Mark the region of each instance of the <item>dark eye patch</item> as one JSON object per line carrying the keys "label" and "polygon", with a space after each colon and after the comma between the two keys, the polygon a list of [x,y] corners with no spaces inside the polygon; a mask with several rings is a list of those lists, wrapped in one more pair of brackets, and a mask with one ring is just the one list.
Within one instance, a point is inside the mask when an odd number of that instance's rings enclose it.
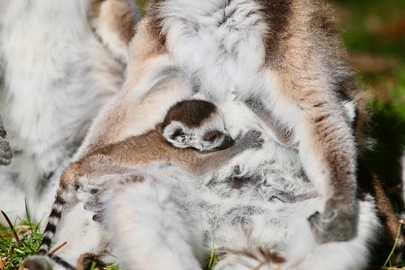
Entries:
{"label": "dark eye patch", "polygon": [[184,137],[185,135],[185,134],[182,129],[179,128],[175,130],[171,136],[171,139],[174,140],[175,140],[176,137]]}
{"label": "dark eye patch", "polygon": [[219,131],[215,130],[216,131],[210,131],[204,134],[203,139],[205,141],[213,142],[214,141],[219,138],[223,136],[223,133]]}

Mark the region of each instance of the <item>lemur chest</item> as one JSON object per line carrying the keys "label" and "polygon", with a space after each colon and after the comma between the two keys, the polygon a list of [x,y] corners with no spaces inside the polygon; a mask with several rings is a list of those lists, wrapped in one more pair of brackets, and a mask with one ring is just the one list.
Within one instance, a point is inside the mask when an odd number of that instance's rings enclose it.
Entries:
{"label": "lemur chest", "polygon": [[260,87],[264,74],[263,70],[265,54],[263,39],[266,29],[266,24],[260,10],[260,6],[254,1],[237,0],[229,1],[204,1],[170,0],[165,2],[163,26],[163,30],[166,34],[167,46],[176,63],[194,79],[203,93],[215,94],[219,98],[230,93],[237,92],[239,96],[244,93],[250,92],[255,88]]}

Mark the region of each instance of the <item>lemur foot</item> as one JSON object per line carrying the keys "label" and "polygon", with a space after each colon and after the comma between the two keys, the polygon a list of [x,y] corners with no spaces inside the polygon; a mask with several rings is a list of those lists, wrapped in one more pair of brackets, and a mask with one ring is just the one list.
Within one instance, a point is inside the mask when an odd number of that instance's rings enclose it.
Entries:
{"label": "lemur foot", "polygon": [[344,241],[348,241],[354,238],[356,234],[357,230],[357,225],[358,213],[355,205],[343,206],[337,203],[330,200],[327,203],[324,213],[317,212],[312,215],[308,218],[309,223],[314,236],[317,243],[324,243],[336,241],[339,242]]}
{"label": "lemur foot", "polygon": [[95,213],[92,218],[95,221],[102,223],[104,222],[104,217],[106,209],[106,204],[105,202],[101,202],[97,201],[99,202],[88,202],[84,204],[84,209]]}
{"label": "lemur foot", "polygon": [[0,138],[0,165],[9,165],[11,162],[13,156],[12,153],[10,146],[8,142],[5,138],[1,137]]}
{"label": "lemur foot", "polygon": [[145,178],[141,175],[134,174],[120,175],[117,174],[111,182],[107,185],[103,186],[103,188],[93,193],[89,200],[84,203],[84,209],[95,213],[92,218],[95,221],[102,223],[104,222],[104,220],[107,202],[111,197],[114,193],[114,189],[121,186],[125,186],[131,183],[138,182],[142,182]]}
{"label": "lemur foot", "polygon": [[262,135],[260,131],[256,130],[249,130],[247,133],[241,136],[235,140],[235,145],[237,148],[246,149],[261,149],[264,143],[264,139],[260,136]]}
{"label": "lemur foot", "polygon": [[52,263],[49,257],[47,256],[34,256],[27,258],[23,263],[24,268],[26,269],[33,270],[52,270]]}
{"label": "lemur foot", "polygon": [[0,117],[0,165],[8,165],[11,163],[12,155],[13,157],[12,153],[11,148],[8,142],[5,138],[7,134],[5,129],[4,128],[3,122],[1,116]]}
{"label": "lemur foot", "polygon": [[92,266],[94,264],[100,267],[101,266],[105,266],[105,265],[96,254],[90,253],[85,253],[81,255],[77,261],[76,270],[80,270],[93,269]]}

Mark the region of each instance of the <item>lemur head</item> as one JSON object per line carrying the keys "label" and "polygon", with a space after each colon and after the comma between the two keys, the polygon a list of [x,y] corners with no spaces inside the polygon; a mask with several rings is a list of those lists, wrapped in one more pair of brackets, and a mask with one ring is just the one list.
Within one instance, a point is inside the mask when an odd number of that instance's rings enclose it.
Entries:
{"label": "lemur head", "polygon": [[185,100],[177,103],[170,108],[160,128],[163,135],[173,146],[180,148],[186,148],[190,147],[202,151],[212,151],[221,150],[230,147],[234,142],[232,138],[226,130],[225,127],[224,118],[221,111],[212,103],[204,100]]}

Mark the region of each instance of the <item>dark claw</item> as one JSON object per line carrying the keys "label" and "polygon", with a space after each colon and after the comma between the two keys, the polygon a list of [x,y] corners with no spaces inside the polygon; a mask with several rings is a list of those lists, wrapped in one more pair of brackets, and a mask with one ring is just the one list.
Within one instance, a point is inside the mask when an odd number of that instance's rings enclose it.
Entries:
{"label": "dark claw", "polygon": [[98,213],[94,215],[93,215],[92,219],[97,222],[102,223],[104,222],[104,214],[102,213]]}

